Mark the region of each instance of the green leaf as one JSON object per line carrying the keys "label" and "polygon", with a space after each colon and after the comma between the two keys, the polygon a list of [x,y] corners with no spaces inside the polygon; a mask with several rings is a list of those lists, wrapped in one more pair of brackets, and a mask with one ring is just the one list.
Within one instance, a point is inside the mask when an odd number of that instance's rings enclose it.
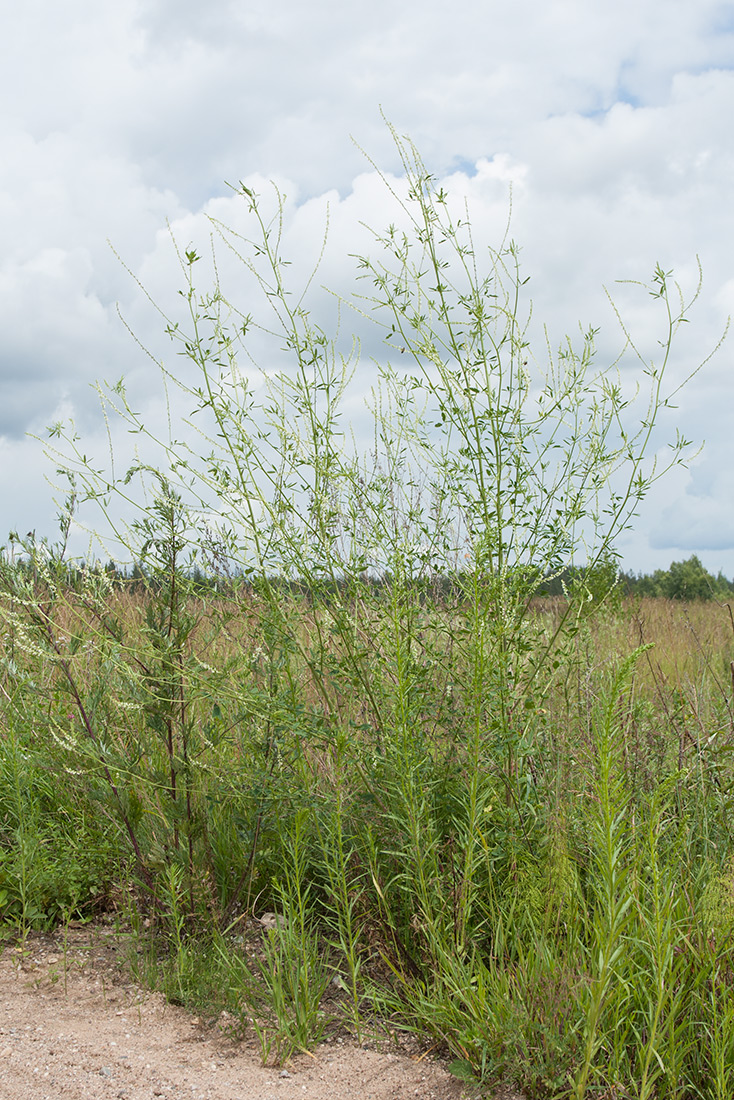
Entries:
{"label": "green leaf", "polygon": [[476,1075],[471,1062],[466,1059],[456,1059],[447,1066],[448,1072],[454,1076],[468,1083],[476,1081]]}

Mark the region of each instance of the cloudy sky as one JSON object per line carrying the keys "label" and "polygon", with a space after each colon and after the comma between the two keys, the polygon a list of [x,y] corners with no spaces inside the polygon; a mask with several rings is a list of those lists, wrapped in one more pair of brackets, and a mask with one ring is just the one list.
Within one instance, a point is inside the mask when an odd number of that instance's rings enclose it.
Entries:
{"label": "cloudy sky", "polygon": [[[363,221],[378,226],[391,219],[389,196],[364,153],[387,174],[399,172],[399,162],[382,114],[414,140],[429,168],[456,194],[468,194],[474,223],[489,243],[499,243],[513,186],[513,235],[520,245],[535,309],[557,340],[580,323],[601,327],[600,350],[611,355],[619,333],[602,287],[620,279],[648,281],[657,263],[676,272],[686,293],[695,288],[697,254],[705,272],[703,290],[673,361],[673,377],[682,376],[716,345],[734,301],[734,3],[717,0],[458,0],[450,6],[430,0],[349,4],[326,0],[143,0],[31,0],[12,6],[5,0],[0,45],[1,130],[0,185],[0,541],[10,529],[53,535],[52,469],[33,437],[56,419],[73,417],[90,454],[100,448],[104,430],[92,383],[126,374],[137,406],[153,424],[162,411],[156,372],[119,320],[118,307],[142,342],[173,362],[158,315],[110,248],[108,241],[164,309],[174,309],[179,279],[166,224],[183,244],[207,242],[209,213],[237,225],[242,206],[225,184],[243,180],[260,190],[273,177],[288,197],[287,241],[297,268],[317,253],[328,204],[332,230],[320,280],[348,293],[354,273],[349,254],[364,245]],[[620,542],[626,568],[649,570],[697,553],[710,569],[734,576],[734,336],[692,382],[666,425],[706,445],[687,470],[678,471],[650,496],[633,532]],[[637,336],[654,357],[656,331],[644,298],[628,299]]]}

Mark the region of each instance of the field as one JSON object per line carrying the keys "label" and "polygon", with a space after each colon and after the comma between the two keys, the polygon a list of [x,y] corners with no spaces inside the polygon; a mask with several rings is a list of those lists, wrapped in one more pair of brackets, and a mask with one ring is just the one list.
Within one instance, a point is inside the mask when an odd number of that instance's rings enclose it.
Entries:
{"label": "field", "polygon": [[[734,1092],[734,871],[731,839],[734,633],[730,607],[712,603],[612,600],[569,621],[569,600],[534,599],[522,619],[525,645],[512,647],[514,667],[499,668],[494,605],[460,583],[432,594],[414,584],[368,584],[304,593],[242,584],[220,592],[179,575],[165,585],[115,580],[102,571],[65,579],[6,562],[0,758],[0,905],[9,933],[115,910],[145,945],[137,973],[176,1001],[213,1013],[225,1008],[259,1036],[263,1057],[283,1059],[338,1026],[360,1036],[376,1030],[413,1029],[452,1054],[454,1071],[472,1081],[514,1080],[529,1096],[730,1097]],[[255,952],[248,949],[248,918],[269,912],[280,918]],[[553,655],[539,671],[538,652]]]}

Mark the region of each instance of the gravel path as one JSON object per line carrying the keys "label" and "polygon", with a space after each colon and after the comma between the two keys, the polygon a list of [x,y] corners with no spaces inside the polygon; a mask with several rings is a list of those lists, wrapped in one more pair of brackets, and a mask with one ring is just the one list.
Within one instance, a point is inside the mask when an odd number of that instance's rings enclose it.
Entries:
{"label": "gravel path", "polygon": [[260,1100],[460,1100],[462,1085],[429,1057],[366,1050],[338,1040],[322,1044],[312,1057],[298,1055],[285,1068],[263,1068],[255,1048],[231,1038],[223,1027],[205,1025],[180,1008],[167,1004],[161,994],[149,993],[124,982],[115,963],[117,949],[111,933],[70,930],[65,964],[59,937],[32,935],[23,948],[6,946],[0,958],[0,1100]]}

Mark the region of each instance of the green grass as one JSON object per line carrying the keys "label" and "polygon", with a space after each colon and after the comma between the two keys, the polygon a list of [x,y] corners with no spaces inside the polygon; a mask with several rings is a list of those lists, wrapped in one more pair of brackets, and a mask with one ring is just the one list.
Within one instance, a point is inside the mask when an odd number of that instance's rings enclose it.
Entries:
{"label": "green grass", "polygon": [[[25,643],[5,665],[0,772],[2,916],[9,928],[47,927],[69,915],[92,915],[113,895],[152,921],[138,975],[199,1012],[227,1010],[258,1037],[264,1059],[284,1059],[340,1026],[361,1037],[380,1027],[414,1029],[451,1055],[455,1072],[485,1083],[511,1078],[531,1097],[585,1097],[613,1090],[638,1097],[726,1097],[732,1088],[734,878],[730,829],[733,731],[716,668],[732,657],[725,609],[637,603],[576,634],[562,671],[533,717],[534,742],[513,755],[514,775],[492,725],[477,725],[468,689],[476,675],[477,653],[462,643],[462,613],[455,608],[420,612],[409,660],[384,651],[390,607],[335,609],[369,623],[375,651],[369,655],[373,707],[345,697],[340,638],[324,632],[323,685],[313,685],[314,649],[327,618],[309,602],[293,598],[273,630],[268,603],[197,605],[197,633],[188,636],[186,654],[188,763],[174,751],[179,797],[173,799],[167,722],[150,721],[151,708],[171,714],[158,679],[134,677],[123,664],[149,661],[150,629],[145,595],[110,592],[106,598],[118,619],[117,668],[111,669],[103,634],[92,629],[73,654],[75,693],[94,724],[92,741],[69,703],[68,672],[46,652]],[[640,617],[664,627],[654,649],[620,657]],[[247,918],[268,909],[284,916],[282,928],[254,935]],[[70,589],[57,610],[67,627],[83,612]],[[538,608],[538,621],[551,631],[553,609]],[[674,667],[687,669],[682,687],[671,682]],[[679,628],[699,615],[698,634]],[[228,641],[215,628],[226,617]],[[719,645],[699,644],[705,630]]]}

